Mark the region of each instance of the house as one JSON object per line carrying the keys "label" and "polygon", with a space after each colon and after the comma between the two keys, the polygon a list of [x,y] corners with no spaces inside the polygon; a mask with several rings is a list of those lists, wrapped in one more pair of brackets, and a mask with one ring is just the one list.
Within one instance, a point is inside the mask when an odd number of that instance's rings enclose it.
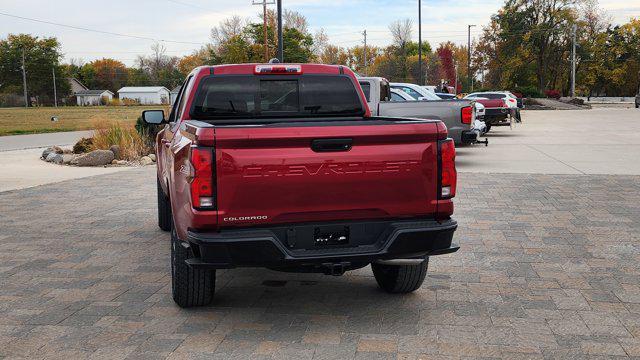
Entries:
{"label": "house", "polygon": [[74,95],[81,91],[89,90],[86,86],[81,83],[78,79],[74,78],[67,78],[67,80],[70,86],[71,92]]}
{"label": "house", "polygon": [[166,88],[162,86],[151,86],[147,87],[122,87],[118,92],[119,99],[124,103],[126,99],[134,101],[140,104],[148,105],[169,104],[170,98],[170,91]]}
{"label": "house", "polygon": [[180,85],[178,85],[170,91],[170,104],[173,105],[173,104],[177,98],[177,96],[178,96],[182,86]]}
{"label": "house", "polygon": [[77,100],[77,106],[89,106],[104,105],[112,100],[114,95],[115,94],[108,90],[82,90],[75,93]]}

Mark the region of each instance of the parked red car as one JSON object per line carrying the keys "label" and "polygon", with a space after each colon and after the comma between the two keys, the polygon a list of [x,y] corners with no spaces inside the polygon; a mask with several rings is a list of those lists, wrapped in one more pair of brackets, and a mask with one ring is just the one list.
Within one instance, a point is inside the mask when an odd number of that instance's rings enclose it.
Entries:
{"label": "parked red car", "polygon": [[171,230],[172,294],[177,304],[183,307],[209,304],[213,299],[216,269],[259,266],[282,271],[317,272],[336,275],[371,264],[378,284],[389,293],[406,293],[417,289],[425,279],[429,256],[454,252],[459,249],[451,240],[458,224],[451,218],[456,187],[455,148],[441,121],[371,117],[363,93],[353,72],[346,67],[309,64],[244,64],[197,68],[188,76],[168,117],[160,110],[145,111],[142,116],[148,124],[165,124],[157,139],[158,216],[160,229]]}

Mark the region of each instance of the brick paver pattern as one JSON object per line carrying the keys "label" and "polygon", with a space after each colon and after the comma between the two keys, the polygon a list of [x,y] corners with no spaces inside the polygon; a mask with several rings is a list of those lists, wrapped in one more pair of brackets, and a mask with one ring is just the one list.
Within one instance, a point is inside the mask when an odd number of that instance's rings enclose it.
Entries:
{"label": "brick paver pattern", "polygon": [[175,306],[170,296],[169,235],[157,229],[154,170],[150,167],[115,174],[82,179],[0,194],[0,358],[93,358],[312,359],[545,358],[640,357],[640,176],[573,176],[486,174],[461,174],[455,214],[461,225],[454,238],[463,247],[458,253],[433,258],[425,285],[414,294],[398,296],[380,292],[368,267],[338,278],[312,274],[289,274],[260,269],[219,270],[215,305],[189,311]]}

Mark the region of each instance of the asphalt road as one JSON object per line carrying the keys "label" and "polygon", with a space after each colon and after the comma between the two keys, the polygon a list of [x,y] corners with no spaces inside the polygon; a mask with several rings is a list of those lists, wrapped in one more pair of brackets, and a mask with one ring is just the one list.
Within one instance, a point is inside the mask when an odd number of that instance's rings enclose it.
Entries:
{"label": "asphalt road", "polygon": [[22,135],[4,136],[0,137],[0,152],[6,151],[39,148],[47,147],[55,145],[62,146],[69,146],[74,144],[82,137],[87,137],[92,135],[93,131],[75,131],[73,132],[62,132],[54,133],[36,134]]}

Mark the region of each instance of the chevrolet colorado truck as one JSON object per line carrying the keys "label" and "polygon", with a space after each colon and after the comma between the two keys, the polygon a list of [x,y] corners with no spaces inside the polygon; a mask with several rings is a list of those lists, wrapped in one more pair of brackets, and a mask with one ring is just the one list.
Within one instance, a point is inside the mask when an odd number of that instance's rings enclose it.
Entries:
{"label": "chevrolet colorado truck", "polygon": [[455,252],[460,248],[451,242],[458,223],[451,218],[456,190],[455,147],[442,121],[383,117],[372,117],[354,72],[343,66],[304,64],[243,64],[198,67],[188,76],[167,118],[162,110],[144,111],[143,118],[148,124],[165,125],[157,137],[157,195],[159,228],[171,232],[171,270],[173,299],[181,307],[209,305],[214,297],[216,270],[240,267],[263,267],[280,271],[315,272],[336,275],[370,265],[379,287],[390,293],[406,293],[416,290],[424,281],[430,256]]}
{"label": "chevrolet colorado truck", "polygon": [[[454,140],[455,144],[469,144],[478,142],[478,138],[481,134],[473,129],[473,124],[475,119],[475,111],[474,102],[469,100],[442,100],[428,90],[421,94],[417,94],[415,89],[420,87],[416,85],[397,83],[390,83],[382,77],[359,77],[359,82],[365,94],[369,108],[374,115],[381,116],[404,117],[440,120],[446,125],[450,137]],[[413,97],[414,101],[393,101],[391,90],[400,90]]]}

